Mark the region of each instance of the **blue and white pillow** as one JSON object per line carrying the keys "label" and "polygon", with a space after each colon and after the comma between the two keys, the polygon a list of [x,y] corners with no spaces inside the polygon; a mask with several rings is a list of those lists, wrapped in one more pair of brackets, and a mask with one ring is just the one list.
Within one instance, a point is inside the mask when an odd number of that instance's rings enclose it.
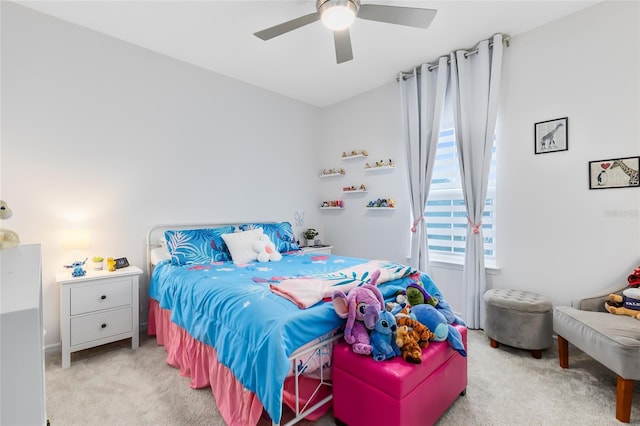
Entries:
{"label": "blue and white pillow", "polygon": [[265,235],[267,235],[274,244],[277,250],[281,253],[300,250],[299,246],[296,242],[295,236],[290,223],[288,222],[282,222],[278,223],[252,223],[240,225],[239,229],[243,231],[254,229],[262,228]]}
{"label": "blue and white pillow", "polygon": [[224,227],[183,230],[171,230],[165,231],[165,237],[167,248],[171,257],[171,263],[175,265],[181,265],[209,263],[223,261],[230,261],[231,257],[222,235],[228,233],[232,233],[236,230],[234,226],[224,226]]}

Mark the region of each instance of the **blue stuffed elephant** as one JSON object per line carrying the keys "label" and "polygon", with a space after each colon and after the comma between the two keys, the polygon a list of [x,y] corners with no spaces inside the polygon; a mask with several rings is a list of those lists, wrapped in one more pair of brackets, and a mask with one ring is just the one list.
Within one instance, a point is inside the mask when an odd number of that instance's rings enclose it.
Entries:
{"label": "blue stuffed elephant", "polygon": [[431,305],[427,304],[420,304],[412,307],[411,312],[419,322],[428,327],[436,336],[435,341],[442,341],[446,340],[450,346],[464,357],[466,357],[466,350],[460,332],[450,323],[442,312]]}

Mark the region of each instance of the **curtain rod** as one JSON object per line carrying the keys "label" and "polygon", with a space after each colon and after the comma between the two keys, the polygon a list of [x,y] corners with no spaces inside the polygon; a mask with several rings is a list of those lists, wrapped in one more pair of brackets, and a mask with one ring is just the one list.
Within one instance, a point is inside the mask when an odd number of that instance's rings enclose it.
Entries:
{"label": "curtain rod", "polygon": [[[465,58],[478,53],[478,44],[486,40],[481,40],[480,42],[476,43],[475,47],[471,49],[457,49],[453,51],[464,50],[468,50],[464,55]],[[401,79],[405,80],[415,75],[413,71],[408,72],[401,72]],[[503,43],[506,48],[510,46],[510,35],[503,35]],[[427,66],[428,72],[439,67],[438,63]],[[489,43],[489,48],[493,48],[493,43],[491,40]],[[419,75],[420,69],[416,66],[416,71]],[[396,77],[396,82],[400,82],[400,77]],[[448,59],[446,64],[450,64],[450,59]],[[492,35],[491,39],[487,39],[490,40],[494,37]]]}

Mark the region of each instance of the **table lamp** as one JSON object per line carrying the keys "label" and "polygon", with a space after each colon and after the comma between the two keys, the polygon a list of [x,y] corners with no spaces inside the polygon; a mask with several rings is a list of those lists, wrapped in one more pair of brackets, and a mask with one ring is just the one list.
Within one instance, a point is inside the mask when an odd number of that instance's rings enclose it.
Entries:
{"label": "table lamp", "polygon": [[80,257],[80,250],[88,250],[90,246],[90,235],[88,230],[84,229],[72,229],[70,230],[65,230],[63,237],[63,249],[74,251],[74,257],[70,265],[63,265],[67,268],[72,268],[72,276],[84,276],[87,272],[82,268],[87,259],[86,257],[83,261]]}

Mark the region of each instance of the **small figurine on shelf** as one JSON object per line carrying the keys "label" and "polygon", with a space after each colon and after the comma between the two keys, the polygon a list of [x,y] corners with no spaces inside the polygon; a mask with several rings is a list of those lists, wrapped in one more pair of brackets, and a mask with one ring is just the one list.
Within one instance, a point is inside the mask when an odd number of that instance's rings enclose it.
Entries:
{"label": "small figurine on shelf", "polygon": [[351,156],[355,156],[359,154],[357,152],[356,150],[352,150],[351,152]]}
{"label": "small figurine on shelf", "polygon": [[367,151],[363,149],[362,151],[362,155],[364,156],[368,156],[368,155]]}
{"label": "small figurine on shelf", "polygon": [[322,207],[329,207],[329,203],[326,201],[324,201],[321,206]]}
{"label": "small figurine on shelf", "polygon": [[345,171],[342,167],[339,172],[340,174],[344,175],[345,173]]}
{"label": "small figurine on shelf", "polygon": [[389,161],[388,166],[390,167],[394,167],[394,164],[392,160],[390,158]]}
{"label": "small figurine on shelf", "polygon": [[342,154],[342,158],[348,157],[347,156],[346,152],[343,152]]}
{"label": "small figurine on shelf", "polygon": [[365,169],[371,168],[371,165],[369,163],[365,163]]}
{"label": "small figurine on shelf", "polygon": [[365,191],[366,189],[365,185],[363,184],[361,184],[359,188],[360,191]]}
{"label": "small figurine on shelf", "polygon": [[379,160],[381,161],[377,161],[376,164],[377,167],[382,167],[384,165],[383,160]]}
{"label": "small figurine on shelf", "polygon": [[388,199],[388,207],[393,208],[395,208],[395,201],[392,199]]}

